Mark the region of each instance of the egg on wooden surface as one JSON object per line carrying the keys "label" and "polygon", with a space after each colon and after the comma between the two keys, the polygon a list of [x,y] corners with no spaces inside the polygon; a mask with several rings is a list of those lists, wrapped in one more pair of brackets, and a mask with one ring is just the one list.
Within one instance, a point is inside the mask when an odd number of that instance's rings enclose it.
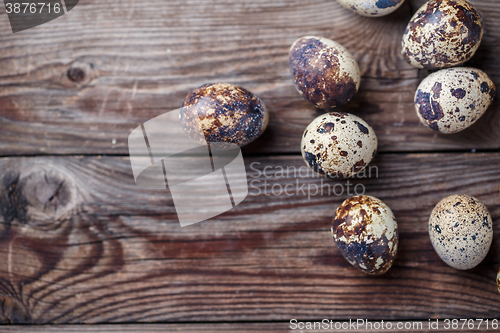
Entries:
{"label": "egg on wooden surface", "polygon": [[337,247],[345,259],[352,265],[365,273],[372,275],[377,275],[382,274],[388,271],[392,265],[397,253],[399,236],[397,223],[394,215],[391,209],[381,200],[371,196],[363,195],[349,198],[339,206],[333,219],[332,227],[331,231]]}
{"label": "egg on wooden surface", "polygon": [[475,54],[481,42],[483,35],[483,25],[481,15],[470,2],[463,0],[431,0],[420,7],[411,19],[404,33],[402,43],[402,53],[405,59],[412,65],[418,68],[436,69],[454,66],[466,62]]}
{"label": "egg on wooden surface", "polygon": [[417,114],[423,124],[436,131],[446,134],[450,134],[459,132],[467,128],[476,122],[485,112],[490,105],[494,98],[496,90],[495,86],[487,74],[478,69],[467,67],[457,67],[455,68],[443,69],[429,75],[421,82],[416,92],[414,101]]}
{"label": "egg on wooden surface", "polygon": [[337,0],[340,4],[346,8],[350,9],[356,13],[363,16],[372,17],[378,17],[387,15],[393,12],[399,8],[403,4],[404,0]]}
{"label": "egg on wooden surface", "polygon": [[364,120],[357,116],[351,114],[338,112],[331,112],[322,115],[314,119],[307,127],[302,137],[301,146],[301,153],[307,165],[315,172],[321,175],[326,175],[338,177],[351,177],[365,168],[376,154],[378,141],[375,132]]}
{"label": "egg on wooden surface", "polygon": [[358,65],[356,61],[349,51],[337,42],[322,37],[306,36],[295,41],[290,50],[289,55],[289,64],[291,73],[296,87],[299,92],[305,99],[319,108],[327,109],[342,106],[352,99],[355,94],[359,89],[361,77]]}
{"label": "egg on wooden surface", "polygon": [[450,266],[457,269],[464,270],[470,269],[478,265],[486,256],[490,248],[493,237],[493,228],[492,219],[486,207],[476,198],[466,195],[452,195],[442,200],[435,206],[430,217],[428,227],[431,242],[436,252],[443,261]]}
{"label": "egg on wooden surface", "polygon": [[[256,96],[244,88],[228,83],[205,84],[187,95],[180,113],[180,119],[182,127],[191,138],[203,144],[209,142],[234,143],[241,147],[248,144],[258,138],[265,130],[268,124],[269,115],[263,102]],[[202,133],[204,137],[198,136]]]}

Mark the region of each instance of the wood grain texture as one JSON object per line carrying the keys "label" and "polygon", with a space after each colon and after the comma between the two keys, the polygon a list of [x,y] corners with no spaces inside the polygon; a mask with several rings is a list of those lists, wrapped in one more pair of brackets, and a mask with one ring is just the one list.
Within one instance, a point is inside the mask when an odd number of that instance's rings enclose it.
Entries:
{"label": "wood grain texture", "polygon": [[[332,0],[179,1],[87,0],[56,21],[13,35],[6,19],[0,21],[0,157],[0,174],[0,322],[39,324],[86,323],[169,323],[162,325],[50,326],[0,326],[0,332],[21,331],[120,332],[197,331],[289,331],[288,319],[345,319],[424,320],[428,318],[500,318],[500,298],[494,281],[500,260],[500,169],[500,119],[498,98],[478,123],[462,133],[448,136],[436,134],[419,124],[411,102],[417,85],[429,72],[410,67],[399,54],[401,35],[411,15],[425,0],[408,0],[395,14],[379,19],[363,18],[344,9]],[[329,231],[333,211],[350,193],[326,194],[327,189],[347,190],[347,180],[323,180],[305,172],[303,160],[298,156],[300,136],[308,123],[323,112],[303,101],[293,86],[288,68],[288,48],[297,37],[314,34],[332,38],[347,47],[359,62],[363,78],[359,94],[340,110],[359,114],[377,131],[381,154],[374,159],[371,178],[349,180],[351,194],[356,184],[386,202],[394,210],[400,229],[400,252],[393,268],[383,277],[368,277],[352,268],[336,250]],[[179,226],[170,191],[140,190],[133,182],[129,159],[115,155],[128,155],[127,140],[130,131],[151,118],[179,107],[188,93],[204,83],[224,81],[242,85],[261,97],[271,113],[269,128],[261,138],[244,149],[250,187],[250,196],[234,209],[208,221],[185,228]],[[434,252],[427,233],[427,220],[434,205],[445,196],[457,193],[474,195],[486,204],[494,219],[495,241],[485,261],[472,271],[457,271],[445,265]],[[496,55],[500,47],[500,13],[496,0],[472,0],[482,14],[486,28],[484,40],[476,56],[467,64],[485,70],[500,87],[500,66]],[[470,149],[483,149],[489,153],[461,153]],[[71,156],[21,156],[46,154]]]}
{"label": "wood grain texture", "polygon": [[[480,149],[500,149],[500,114],[497,100],[474,127],[457,135],[439,135],[420,125],[412,104],[415,88],[428,72],[413,68],[405,62],[399,53],[402,33],[411,15],[424,1],[408,0],[397,12],[380,19],[364,18],[348,11],[332,0],[279,0],[275,1],[259,0],[248,2],[220,0],[202,1],[151,1],[147,3],[125,0],[103,3],[96,0],[81,1],[70,13],[52,22],[24,32],[12,34],[6,20],[0,21],[0,155],[75,154],[127,154],[127,138],[130,131],[151,118],[179,107],[188,93],[203,83],[225,81],[244,86],[262,98],[271,112],[270,126],[262,138],[246,148],[245,152],[298,152],[301,134],[308,123],[323,111],[315,109],[301,98],[293,86],[288,68],[288,50],[293,41],[300,36],[315,34],[334,39],[348,48],[359,62],[363,78],[360,90],[353,100],[339,110],[358,114],[371,124],[379,135],[381,151],[422,151]],[[484,40],[477,54],[468,64],[485,70],[499,86],[500,67],[495,55],[500,47],[500,13],[495,0],[472,1],[482,13],[486,28]]]}
{"label": "wood grain texture", "polygon": [[[280,323],[213,323],[191,324],[126,324],[104,325],[55,325],[33,326],[6,326],[0,327],[0,332],[4,333],[13,332],[48,333],[58,332],[71,333],[90,333],[94,332],[103,333],[154,333],[175,332],[194,333],[205,332],[209,333],[228,332],[245,332],[249,333],[260,332],[308,332],[312,333],[333,332],[326,330],[291,330],[288,322]],[[422,333],[426,332],[443,333],[450,332],[450,329],[446,329],[443,321],[440,322],[438,328],[430,330],[428,321],[414,321],[409,323],[416,329],[411,329],[411,332]],[[366,332],[372,332],[385,333],[398,331],[395,329],[370,329],[365,330],[341,329],[333,331],[341,333]],[[479,332],[485,332],[486,324],[483,322],[483,329],[467,329],[466,332],[474,333]],[[391,322],[394,328],[400,323],[404,325],[406,323],[400,322]]]}
{"label": "wood grain texture", "polygon": [[[347,181],[306,176],[303,161],[297,156],[246,158],[250,189],[249,197],[233,210],[203,223],[180,228],[169,191],[140,190],[134,183],[128,158],[116,157],[30,157],[0,159],[1,181],[0,288],[3,299],[0,319],[7,323],[66,323],[287,321],[291,319],[341,319],[358,318],[394,320],[438,318],[498,318],[500,311],[500,295],[497,291],[495,279],[500,259],[500,243],[497,233],[500,226],[500,153],[477,154],[384,154],[375,158],[371,178],[351,180],[351,184],[362,184],[368,193],[385,201],[394,211],[400,229],[400,250],[392,270],[380,277],[371,277],[355,270],[344,260],[335,247],[329,231],[332,216],[337,205],[349,195],[313,193],[314,187],[337,184],[347,187]],[[457,271],[444,264],[433,250],[427,231],[427,220],[434,205],[446,195],[464,193],[478,197],[489,209],[494,221],[495,239],[491,250],[483,263],[469,271]],[[289,184],[288,194],[277,192]]]}

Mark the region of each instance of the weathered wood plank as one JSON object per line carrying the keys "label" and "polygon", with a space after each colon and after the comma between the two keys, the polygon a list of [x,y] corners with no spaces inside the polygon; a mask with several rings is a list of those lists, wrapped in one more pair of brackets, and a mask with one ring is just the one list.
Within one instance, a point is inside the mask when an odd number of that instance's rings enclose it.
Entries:
{"label": "weathered wood plank", "polygon": [[[202,332],[212,333],[225,332],[245,332],[249,333],[260,332],[308,332],[315,333],[336,331],[340,333],[363,332],[374,332],[385,333],[397,331],[397,325],[409,325],[407,331],[419,333],[424,332],[446,333],[451,330],[442,320],[437,328],[429,329],[429,321],[407,321],[405,322],[390,322],[392,329],[387,329],[365,328],[364,324],[360,325],[359,329],[352,329],[354,328],[329,330],[321,329],[314,329],[304,330],[298,329],[290,330],[290,324],[286,322],[268,323],[221,323],[185,324],[126,324],[104,325],[55,325],[33,326],[17,326],[13,325],[0,327],[0,332],[19,332],[46,333],[58,332],[77,333],[95,332],[104,333],[118,332],[123,333],[182,332],[188,333],[189,332],[195,333]],[[477,332],[494,331],[490,325],[490,330],[486,330],[486,323],[482,323],[482,328],[477,329],[479,321],[475,323],[476,329],[470,329],[466,326],[466,332],[476,333]],[[349,325],[349,322],[339,322],[339,324]],[[458,327],[462,327],[463,322],[460,322]],[[404,326],[400,326],[404,328],[398,331],[405,331]]]}
{"label": "weathered wood plank", "polygon": [[[364,184],[367,192],[384,200],[393,210],[398,220],[401,238],[399,255],[392,269],[383,277],[369,277],[353,269],[337,252],[329,232],[331,219],[337,205],[349,195],[308,194],[307,188],[321,185],[322,180],[300,172],[303,162],[299,156],[249,158],[246,162],[251,189],[249,197],[236,208],[214,219],[180,229],[169,191],[140,190],[134,184],[128,159],[119,157],[64,157],[0,158],[1,182],[0,284],[3,308],[0,318],[5,322],[62,323],[256,321],[287,321],[292,318],[309,319],[325,318],[338,319],[358,318],[395,320],[433,318],[498,318],[500,311],[500,296],[496,289],[495,279],[500,259],[500,242],[497,234],[492,249],[482,264],[471,271],[457,271],[445,265],[433,250],[427,234],[427,220],[434,205],[445,196],[455,193],[466,193],[477,197],[486,204],[492,214],[496,234],[500,225],[500,153],[478,154],[386,154],[378,156],[373,163],[379,170],[369,179],[353,179],[350,184]],[[329,179],[322,184],[347,186],[346,181]],[[276,190],[290,184],[289,196]],[[289,167],[285,175],[281,173],[280,166]]]}
{"label": "weathered wood plank", "polygon": [[[287,63],[288,48],[298,36],[316,34],[335,39],[350,49],[360,64],[363,79],[360,91],[352,101],[340,110],[359,114],[372,125],[379,135],[381,151],[431,151],[453,149],[500,149],[500,120],[499,105],[496,101],[479,123],[466,132],[450,136],[438,135],[420,125],[412,105],[413,94],[419,82],[428,72],[411,68],[399,54],[401,35],[412,13],[423,1],[408,0],[395,14],[379,19],[363,18],[341,7],[335,1],[325,0],[304,1],[292,0],[238,2],[221,0],[203,1],[151,1],[147,3],[123,0],[105,3],[91,0],[81,3],[68,14],[48,24],[16,34],[11,33],[6,19],[0,23],[0,155],[51,154],[127,154],[127,135],[144,121],[181,106],[184,98],[193,88],[208,82],[227,81],[245,86],[263,98],[271,113],[270,127],[261,139],[246,148],[246,152],[295,152],[299,150],[300,137],[306,125],[316,116],[322,113],[301,99],[292,84]],[[469,64],[486,70],[499,85],[500,66],[495,56],[500,45],[500,12],[495,0],[473,1],[482,12],[486,27],[484,41],[477,55]],[[86,76],[71,75],[73,82],[68,76],[68,70],[82,69]]]}

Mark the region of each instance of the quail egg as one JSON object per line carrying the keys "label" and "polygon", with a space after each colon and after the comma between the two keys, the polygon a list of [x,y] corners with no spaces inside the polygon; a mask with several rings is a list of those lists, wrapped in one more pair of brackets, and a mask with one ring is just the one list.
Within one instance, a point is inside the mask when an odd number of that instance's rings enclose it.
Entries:
{"label": "quail egg", "polygon": [[[187,95],[180,113],[180,122],[189,137],[203,144],[207,142],[219,142],[236,144],[241,147],[257,139],[264,131],[268,124],[269,115],[263,102],[257,97],[246,89],[235,85],[225,83],[205,84]],[[200,137],[202,132],[204,137]]]}
{"label": "quail egg", "polygon": [[494,84],[486,73],[478,69],[463,67],[444,69],[431,74],[421,82],[416,92],[414,101],[417,114],[423,124],[436,131],[447,134],[456,133],[461,131],[475,123],[485,112],[491,103],[495,95],[496,89]]}
{"label": "quail egg", "polygon": [[337,247],[343,256],[351,265],[368,274],[375,275],[382,274],[389,270],[393,263],[397,253],[399,237],[397,223],[394,215],[390,208],[381,200],[371,196],[362,195],[349,198],[342,203],[338,208],[334,217],[331,231]]}
{"label": "quail egg", "polygon": [[350,9],[358,14],[363,16],[374,17],[378,17],[387,15],[393,12],[399,8],[403,4],[404,0],[337,0],[340,4],[346,8]]}
{"label": "quail egg", "polygon": [[296,87],[299,92],[305,99],[319,108],[332,108],[341,106],[347,103],[355,94],[359,89],[361,77],[357,62],[347,49],[338,43],[326,38],[311,36],[307,36],[298,39],[292,46],[289,53],[289,60],[290,70]]}
{"label": "quail egg", "polygon": [[429,233],[431,242],[435,250],[439,256],[445,263],[454,268],[462,270],[470,269],[478,265],[486,256],[492,243],[493,235],[493,230],[492,219],[486,207],[476,198],[466,195],[452,195],[440,201],[433,210],[429,220]]}
{"label": "quail egg", "polygon": [[351,114],[338,112],[330,112],[322,115],[313,120],[307,127],[303,135],[301,143],[301,150],[303,158],[309,167],[315,172],[321,175],[326,175],[338,177],[350,177],[361,171],[369,164],[376,153],[377,149],[377,137],[374,131],[364,120],[357,116]]}
{"label": "quail egg", "polygon": [[434,69],[454,66],[465,62],[473,56],[480,45],[483,35],[483,25],[481,15],[470,2],[463,0],[431,0],[420,7],[411,19],[404,33],[402,43],[402,53],[405,59],[412,65],[418,68]]}

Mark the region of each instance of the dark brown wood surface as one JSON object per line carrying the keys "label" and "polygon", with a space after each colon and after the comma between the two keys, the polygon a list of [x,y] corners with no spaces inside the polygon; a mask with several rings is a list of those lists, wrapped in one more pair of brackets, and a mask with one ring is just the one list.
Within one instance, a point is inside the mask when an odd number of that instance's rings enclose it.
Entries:
{"label": "dark brown wood surface", "polygon": [[[382,18],[363,18],[342,8],[334,0],[178,1],[105,1],[87,0],[56,21],[13,35],[6,19],[0,22],[0,237],[0,321],[7,323],[62,324],[67,323],[172,323],[168,326],[101,326],[37,327],[39,331],[69,330],[100,331],[210,330],[215,331],[287,331],[290,319],[313,320],[322,319],[419,320],[453,318],[500,318],[500,297],[494,281],[500,260],[500,119],[498,99],[476,125],[461,133],[447,136],[437,134],[420,125],[411,102],[417,85],[429,72],[410,67],[399,54],[401,35],[412,13],[425,1],[407,1],[395,14]],[[360,92],[341,110],[358,114],[370,123],[378,134],[381,153],[373,160],[371,177],[349,181],[384,201],[394,210],[400,229],[400,252],[392,269],[382,277],[369,277],[355,270],[339,254],[328,231],[335,208],[350,195],[314,194],[318,186],[347,186],[347,180],[327,180],[299,174],[304,164],[299,154],[299,140],[306,125],[322,112],[301,99],[293,86],[287,64],[287,49],[296,38],[310,33],[332,38],[346,46],[359,62],[363,77]],[[188,93],[201,84],[219,81],[241,84],[261,97],[271,113],[269,129],[258,141],[243,149],[251,189],[248,198],[233,210],[205,222],[181,229],[169,191],[140,190],[134,183],[128,155],[127,140],[130,131],[151,118],[179,107]],[[456,271],[442,262],[431,246],[426,225],[432,208],[441,198],[456,193],[474,195],[487,205],[494,219],[495,239],[491,250],[481,265],[469,271]],[[500,10],[495,0],[472,1],[482,13],[486,28],[483,44],[469,65],[485,70],[500,87]],[[32,327],[0,327],[0,331],[36,330]],[[290,183],[291,195],[277,192]]]}
{"label": "dark brown wood surface", "polygon": [[[363,184],[367,192],[384,200],[393,210],[398,220],[401,240],[398,258],[391,270],[382,277],[370,277],[352,268],[336,249],[329,231],[332,215],[336,207],[348,194],[336,196],[306,190],[317,186],[347,184],[344,180],[325,180],[313,177],[299,177],[298,170],[304,164],[299,156],[247,158],[250,185],[250,196],[235,209],[209,221],[183,228],[179,226],[168,191],[139,190],[133,182],[128,157],[54,157],[2,158],[0,166],[5,172],[2,191],[3,225],[0,254],[5,321],[17,322],[54,323],[236,321],[284,321],[294,318],[349,318],[388,319],[468,317],[495,318],[500,312],[500,298],[494,282],[500,257],[498,236],[485,262],[471,271],[456,271],[442,262],[432,248],[427,231],[427,219],[433,207],[442,197],[455,193],[466,193],[477,197],[488,206],[498,231],[500,210],[500,153],[477,154],[383,154],[373,162],[372,178],[351,180],[352,184]],[[283,187],[292,183],[287,195],[278,193],[278,186]],[[289,172],[281,175],[280,166],[287,166]]]}
{"label": "dark brown wood surface", "polygon": [[[24,332],[28,329],[33,333],[51,333],[55,332],[74,333],[90,333],[94,332],[103,333],[155,333],[174,332],[193,333],[206,332],[210,333],[227,332],[246,332],[250,333],[259,332],[290,332],[289,324],[283,323],[201,323],[199,324],[126,324],[102,325],[62,325],[24,326],[8,326],[0,327],[0,332]],[[390,322],[393,328],[378,329],[369,327],[363,332],[370,332],[385,333],[397,331],[397,325],[410,325],[406,331],[421,333],[427,332],[442,333],[450,332],[450,329],[445,328],[446,324],[442,322],[435,328],[429,329],[429,321],[413,321],[411,322]],[[483,328],[467,329],[465,331],[470,333],[483,332],[487,331],[485,322]],[[297,332],[308,332],[313,333],[328,332],[328,330],[322,329],[314,329],[310,330],[294,330]],[[345,326],[347,329],[336,329],[335,332],[346,333],[356,331]],[[350,322],[340,322],[340,324],[348,325]]]}
{"label": "dark brown wood surface", "polygon": [[[126,0],[109,3],[91,0],[82,2],[68,14],[46,25],[12,35],[7,22],[3,20],[0,51],[1,152],[6,155],[43,154],[127,154],[127,138],[130,131],[151,118],[181,106],[186,95],[195,88],[208,82],[229,82],[242,85],[261,97],[271,112],[270,127],[262,138],[247,148],[246,152],[298,152],[301,132],[311,120],[322,113],[302,99],[293,86],[288,67],[288,49],[295,39],[301,36],[314,34],[332,38],[347,47],[359,62],[362,74],[362,84],[359,92],[352,101],[341,109],[361,116],[373,126],[380,138],[380,151],[420,151],[482,149],[500,150],[500,118],[497,101],[477,125],[463,133],[449,136],[438,135],[419,124],[412,102],[416,86],[429,72],[411,67],[400,55],[400,40],[409,18],[423,1],[408,1],[395,14],[382,18],[365,18],[344,9],[333,0],[282,0],[276,1],[258,0],[249,2],[218,0],[188,2],[184,1],[151,1],[146,4]],[[474,1],[483,15],[486,28],[484,40],[477,54],[469,64],[484,70],[498,83],[500,68],[496,55],[500,46],[500,14],[495,0]],[[76,69],[83,70],[84,76],[67,75]]]}

